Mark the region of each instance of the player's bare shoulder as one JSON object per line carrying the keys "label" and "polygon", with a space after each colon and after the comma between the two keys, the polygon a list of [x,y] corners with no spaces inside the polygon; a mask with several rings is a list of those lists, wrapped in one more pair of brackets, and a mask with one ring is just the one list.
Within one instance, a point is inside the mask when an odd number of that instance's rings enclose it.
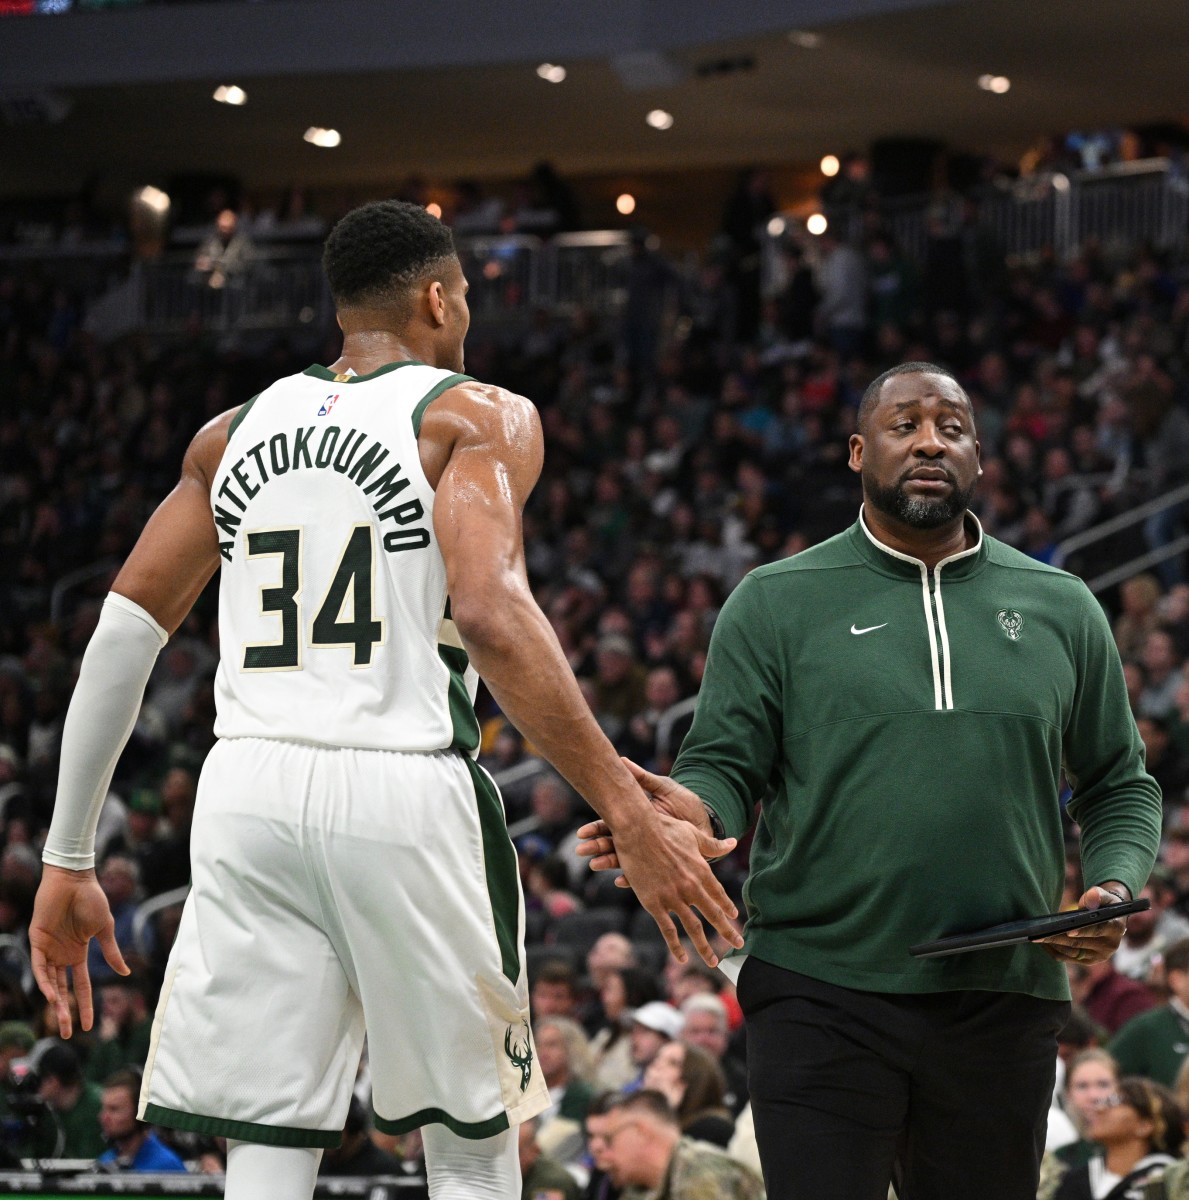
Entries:
{"label": "player's bare shoulder", "polygon": [[200,428],[191,440],[183,462],[183,476],[193,476],[209,488],[214,478],[227,446],[231,425],[244,406],[240,405],[213,418]]}
{"label": "player's bare shoulder", "polygon": [[497,386],[468,380],[448,389],[429,406],[422,421],[419,442],[422,464],[429,481],[435,488],[446,465],[456,453],[473,451],[486,453],[516,468],[538,475],[543,459],[543,439],[539,414],[532,402],[525,397]]}

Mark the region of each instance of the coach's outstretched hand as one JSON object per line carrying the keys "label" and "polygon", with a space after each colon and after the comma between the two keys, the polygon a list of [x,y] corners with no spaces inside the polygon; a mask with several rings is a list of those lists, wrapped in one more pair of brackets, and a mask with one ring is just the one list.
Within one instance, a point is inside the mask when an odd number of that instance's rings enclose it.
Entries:
{"label": "coach's outstretched hand", "polygon": [[[650,854],[638,854],[639,847],[626,838],[618,841],[606,822],[599,819],[580,828],[577,854],[590,858],[593,870],[625,870],[615,885],[633,889],[644,907],[652,914],[677,961],[686,962],[668,908],[660,908],[652,902],[655,882],[665,881],[665,871]],[[737,843],[735,838],[715,839],[703,803],[693,792],[669,778],[649,773],[627,758],[623,760],[638,783],[649,793],[664,837],[684,856],[684,846],[692,843],[704,860],[714,860],[730,852]],[[731,922],[739,914],[728,899],[716,912],[701,903],[697,905],[720,935],[731,945],[740,948],[744,940]],[[710,947],[701,924],[687,904],[674,909],[703,959],[713,967],[718,961]],[[726,898],[721,885],[711,878],[719,897]]]}
{"label": "coach's outstretched hand", "polygon": [[90,1030],[93,1023],[93,998],[87,963],[87,951],[92,937],[97,938],[108,965],[120,975],[130,974],[116,941],[113,920],[107,900],[93,870],[73,871],[46,864],[36,898],[29,934],[33,972],[41,992],[56,1010],[61,1036],[68,1039],[72,1033],[72,1019],[68,1000],[70,988],[68,969],[73,970],[73,983],[82,1030]]}

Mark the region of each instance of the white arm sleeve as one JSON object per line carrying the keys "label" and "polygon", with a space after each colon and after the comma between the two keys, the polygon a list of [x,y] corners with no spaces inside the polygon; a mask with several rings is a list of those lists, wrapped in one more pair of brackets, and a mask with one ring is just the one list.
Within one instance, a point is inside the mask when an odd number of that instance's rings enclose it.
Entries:
{"label": "white arm sleeve", "polygon": [[94,867],[95,830],[115,767],[135,724],[150,673],[169,635],[143,608],[119,594],[109,593],[101,610],[100,619],[86,651],[64,725],[56,803],[42,858],[45,863],[74,871]]}

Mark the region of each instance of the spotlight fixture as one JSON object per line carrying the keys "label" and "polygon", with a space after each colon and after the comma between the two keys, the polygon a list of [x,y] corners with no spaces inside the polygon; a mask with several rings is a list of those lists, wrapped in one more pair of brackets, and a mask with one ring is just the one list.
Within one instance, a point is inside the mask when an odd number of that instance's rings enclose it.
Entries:
{"label": "spotlight fixture", "polygon": [[536,69],[536,73],[541,79],[551,83],[558,84],[564,81],[567,76],[566,67],[546,62],[539,65]]}
{"label": "spotlight fixture", "polygon": [[211,96],[215,101],[234,106],[243,106],[248,100],[246,91],[237,85],[219,85]]}
{"label": "spotlight fixture", "polygon": [[983,74],[978,78],[978,85],[980,89],[999,95],[1005,94],[1011,88],[1011,82],[1009,78],[1001,75]]}
{"label": "spotlight fixture", "polygon": [[828,223],[826,217],[820,213],[814,213],[808,217],[806,224],[806,228],[809,233],[815,236],[819,236],[825,232],[828,227]]}
{"label": "spotlight fixture", "polygon": [[654,109],[647,114],[645,119],[647,124],[653,128],[662,131],[670,129],[675,121],[672,114],[662,109]]}
{"label": "spotlight fixture", "polygon": [[823,157],[820,162],[820,169],[823,175],[829,177],[833,177],[837,175],[840,169],[840,161],[838,157],[832,154]]}
{"label": "spotlight fixture", "polygon": [[615,202],[617,211],[622,215],[626,216],[630,215],[635,211],[637,203],[635,198],[632,194],[624,192],[617,197]]}
{"label": "spotlight fixture", "polygon": [[341,134],[336,130],[331,128],[309,127],[303,135],[304,140],[320,148],[334,148],[341,144]]}

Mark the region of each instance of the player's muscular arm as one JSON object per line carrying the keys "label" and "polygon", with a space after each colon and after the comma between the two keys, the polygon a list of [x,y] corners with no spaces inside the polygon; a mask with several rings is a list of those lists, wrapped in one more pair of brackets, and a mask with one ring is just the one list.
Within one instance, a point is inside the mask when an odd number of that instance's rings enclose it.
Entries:
{"label": "player's muscular arm", "polygon": [[179,484],[155,512],[116,579],[86,653],[65,722],[56,803],[43,854],[45,867],[29,932],[33,970],[43,994],[55,1006],[62,1036],[71,1036],[68,969],[72,971],[83,1029],[92,1027],[93,1008],[86,958],[90,938],[98,938],[108,964],[124,975],[128,971],[116,942],[108,902],[93,873],[95,827],[117,762],[138,716],[147,679],[167,636],[179,626],[219,563],[218,546],[208,498],[210,480],[225,447],[230,413],[201,430],[188,450]]}
{"label": "player's muscular arm", "polygon": [[632,848],[620,858],[641,902],[653,915],[675,954],[683,958],[669,911],[676,912],[706,961],[715,960],[692,906],[699,907],[733,945],[739,940],[730,920],[736,910],[701,859],[705,834],[657,815],[594,720],[545,615],[531,596],[524,563],[521,514],[542,467],[542,436],[535,408],[525,399],[476,383],[453,388],[427,410],[421,433],[423,462],[435,492],[434,527],[446,566],[453,618],[472,662],[505,713]]}

